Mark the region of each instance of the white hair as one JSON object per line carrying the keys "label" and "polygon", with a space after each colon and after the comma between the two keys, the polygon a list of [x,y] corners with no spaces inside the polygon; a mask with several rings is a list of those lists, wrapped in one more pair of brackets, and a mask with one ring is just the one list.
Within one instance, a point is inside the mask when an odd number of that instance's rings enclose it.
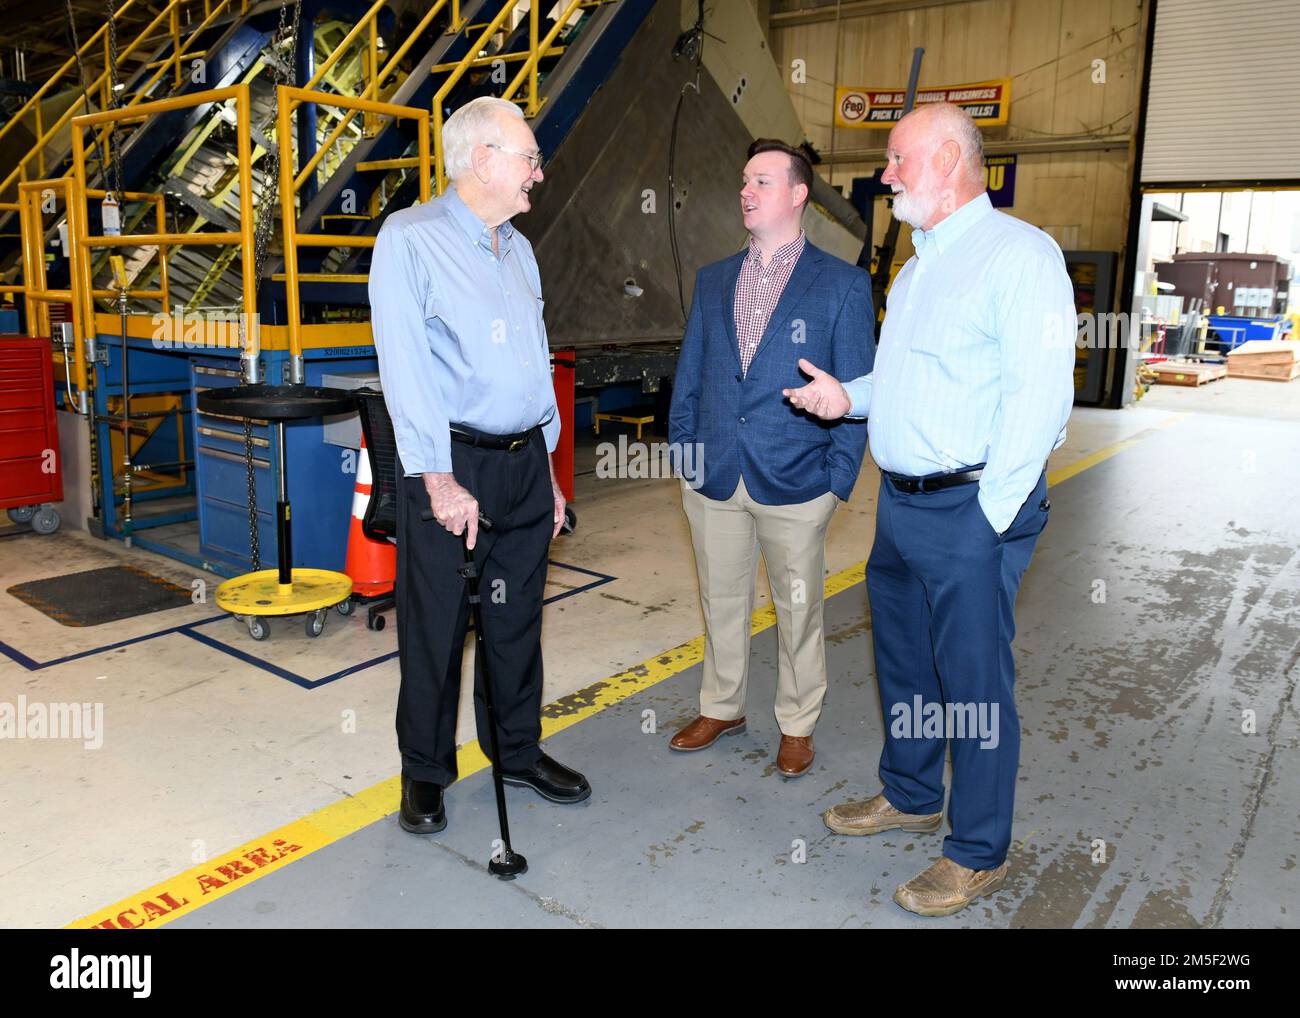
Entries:
{"label": "white hair", "polygon": [[499,144],[503,143],[502,118],[508,114],[524,120],[523,111],[515,103],[495,97],[483,96],[474,99],[457,109],[442,126],[442,138],[445,170],[448,178],[454,182],[470,171],[472,152],[476,145]]}
{"label": "white hair", "polygon": [[938,136],[937,143],[950,139],[957,143],[965,160],[967,173],[972,180],[983,178],[983,140],[982,133],[969,113],[960,107],[946,102],[926,104],[918,109],[927,112],[929,121]]}

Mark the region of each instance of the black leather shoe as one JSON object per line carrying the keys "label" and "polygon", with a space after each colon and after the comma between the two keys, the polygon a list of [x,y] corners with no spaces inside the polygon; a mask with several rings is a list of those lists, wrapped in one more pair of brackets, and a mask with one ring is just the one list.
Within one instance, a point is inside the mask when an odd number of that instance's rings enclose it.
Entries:
{"label": "black leather shoe", "polygon": [[443,787],[435,783],[415,780],[402,775],[402,793],[399,823],[404,830],[417,834],[433,834],[442,831],[447,824],[443,798]]}
{"label": "black leather shoe", "polygon": [[543,754],[536,762],[526,769],[514,770],[503,770],[502,777],[505,784],[530,788],[549,801],[564,804],[581,802],[591,796],[591,787],[584,776]]}

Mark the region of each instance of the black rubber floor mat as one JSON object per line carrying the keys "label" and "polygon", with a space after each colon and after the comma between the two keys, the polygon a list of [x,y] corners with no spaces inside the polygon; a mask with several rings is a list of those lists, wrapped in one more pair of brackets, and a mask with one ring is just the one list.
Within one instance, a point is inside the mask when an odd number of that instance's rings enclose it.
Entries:
{"label": "black rubber floor mat", "polygon": [[112,566],[14,585],[7,589],[10,594],[63,625],[71,627],[96,626],[191,603],[191,591],[133,566]]}

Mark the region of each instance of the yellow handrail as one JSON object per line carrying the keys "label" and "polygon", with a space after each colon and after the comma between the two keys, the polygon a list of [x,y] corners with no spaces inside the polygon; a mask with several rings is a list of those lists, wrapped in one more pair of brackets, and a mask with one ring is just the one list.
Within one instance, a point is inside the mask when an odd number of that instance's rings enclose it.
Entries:
{"label": "yellow handrail", "polygon": [[[66,302],[72,305],[74,340],[74,380],[79,393],[89,392],[88,373],[82,341],[87,334],[83,306],[77,292],[83,283],[80,274],[81,264],[74,254],[80,214],[84,214],[84,203],[77,200],[77,183],[73,178],[65,177],[46,180],[20,182],[19,197],[24,271],[27,330],[30,335],[50,337],[52,333],[48,305],[53,302]],[[48,288],[44,252],[44,230],[41,215],[41,203],[46,192],[62,192],[66,212],[70,245],[74,250],[67,252],[70,270],[70,285],[68,290],[52,290]]]}
{"label": "yellow handrail", "polygon": [[571,0],[539,45],[536,35],[538,0],[532,0],[532,9],[533,21],[530,27],[530,54],[528,59],[502,94],[502,98],[511,100],[526,76],[529,83],[529,100],[524,114],[531,118],[540,110],[542,103],[538,101],[538,74],[540,59],[548,54],[553,42],[575,11],[583,4],[584,0]]}
{"label": "yellow handrail", "polygon": [[[161,260],[160,288],[162,300],[169,301],[166,271],[166,252],[172,246],[197,245],[239,245],[244,255],[241,260],[245,339],[254,335],[257,309],[257,285],[253,255],[255,219],[250,132],[251,105],[249,85],[245,83],[76,117],[72,121],[72,166],[76,200],[69,205],[69,231],[73,239],[72,254],[74,316],[78,313],[86,323],[94,323],[94,298],[104,293],[93,289],[90,254],[96,248],[159,247]],[[175,233],[165,231],[165,219],[161,219],[155,233],[114,236],[89,236],[85,203],[89,197],[106,193],[86,186],[84,131],[102,125],[148,118],[175,110],[234,100],[236,113],[236,155],[239,166],[239,232]]]}
{"label": "yellow handrail", "polygon": [[437,183],[437,192],[440,196],[445,190],[446,182],[442,136],[443,115],[442,110],[443,101],[467,71],[479,52],[515,10],[513,4],[505,4],[502,9],[483,29],[475,41],[471,43],[457,68],[449,74],[434,96],[432,102],[433,126]]}
{"label": "yellow handrail", "polygon": [[[27,180],[27,166],[35,157],[40,175],[45,173],[45,151],[49,143],[86,104],[86,96],[97,89],[101,91],[101,104],[105,106],[110,78],[109,61],[106,55],[102,62],[104,69],[90,81],[54,124],[42,131],[39,102],[47,90],[75,64],[75,57],[69,59],[0,131],[0,139],[36,104],[36,137],[30,149],[0,183],[0,194],[5,193],[18,180]],[[140,34],[119,53],[115,66],[119,66],[143,43],[162,20],[195,0],[170,0],[159,13]],[[169,67],[175,67],[178,74],[182,60],[195,54],[185,52],[184,46],[174,49],[170,57],[160,62],[154,74],[125,105],[132,106],[138,104]],[[190,32],[191,38],[198,36],[220,15],[235,4],[237,0],[219,0],[199,25]],[[80,49],[85,52],[102,37],[107,48],[107,25],[103,25]],[[130,0],[117,11],[121,16],[136,0]],[[246,12],[249,0],[238,0],[241,12]]]}
{"label": "yellow handrail", "polygon": [[[298,270],[298,246],[327,247],[374,247],[375,238],[371,235],[321,234],[298,234],[296,198],[302,182],[294,176],[291,160],[283,155],[279,162],[280,178],[279,185],[283,236],[287,321],[291,357],[300,358],[302,354],[300,284],[302,277]],[[280,85],[277,89],[277,141],[280,153],[292,153],[292,119],[294,110],[303,103],[331,106],[355,112],[417,120],[418,178],[421,202],[431,198],[430,144],[430,111],[367,99],[343,96]]]}
{"label": "yellow handrail", "polygon": [[[68,58],[65,62],[29,99],[11,119],[0,127],[0,140],[35,107],[38,111],[40,102],[53,87],[77,62],[77,55],[86,55],[101,37],[107,33],[107,21],[83,43],[75,55]],[[116,12],[119,18],[135,5],[136,0],[128,0]]]}
{"label": "yellow handrail", "polygon": [[[361,98],[377,101],[379,84],[388,78],[428,25],[446,4],[448,0],[436,0],[423,17],[414,27],[404,42],[392,55],[382,69],[376,72],[363,91]],[[353,120],[358,110],[351,109],[340,121],[294,178],[295,188],[300,188],[315,171],[324,157]],[[347,48],[355,39],[369,19],[373,31],[373,17],[380,4],[375,4],[319,68],[304,88],[313,91],[325,75],[341,57]]]}

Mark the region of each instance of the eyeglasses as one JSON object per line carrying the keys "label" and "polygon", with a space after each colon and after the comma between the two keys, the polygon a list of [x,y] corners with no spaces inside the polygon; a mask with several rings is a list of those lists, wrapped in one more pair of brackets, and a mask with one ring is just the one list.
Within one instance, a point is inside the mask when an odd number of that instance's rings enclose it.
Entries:
{"label": "eyeglasses", "polygon": [[541,152],[534,153],[530,153],[510,148],[493,143],[485,143],[486,147],[493,148],[503,152],[517,155],[528,161],[532,170],[535,171],[540,168],[543,160],[543,156]]}

